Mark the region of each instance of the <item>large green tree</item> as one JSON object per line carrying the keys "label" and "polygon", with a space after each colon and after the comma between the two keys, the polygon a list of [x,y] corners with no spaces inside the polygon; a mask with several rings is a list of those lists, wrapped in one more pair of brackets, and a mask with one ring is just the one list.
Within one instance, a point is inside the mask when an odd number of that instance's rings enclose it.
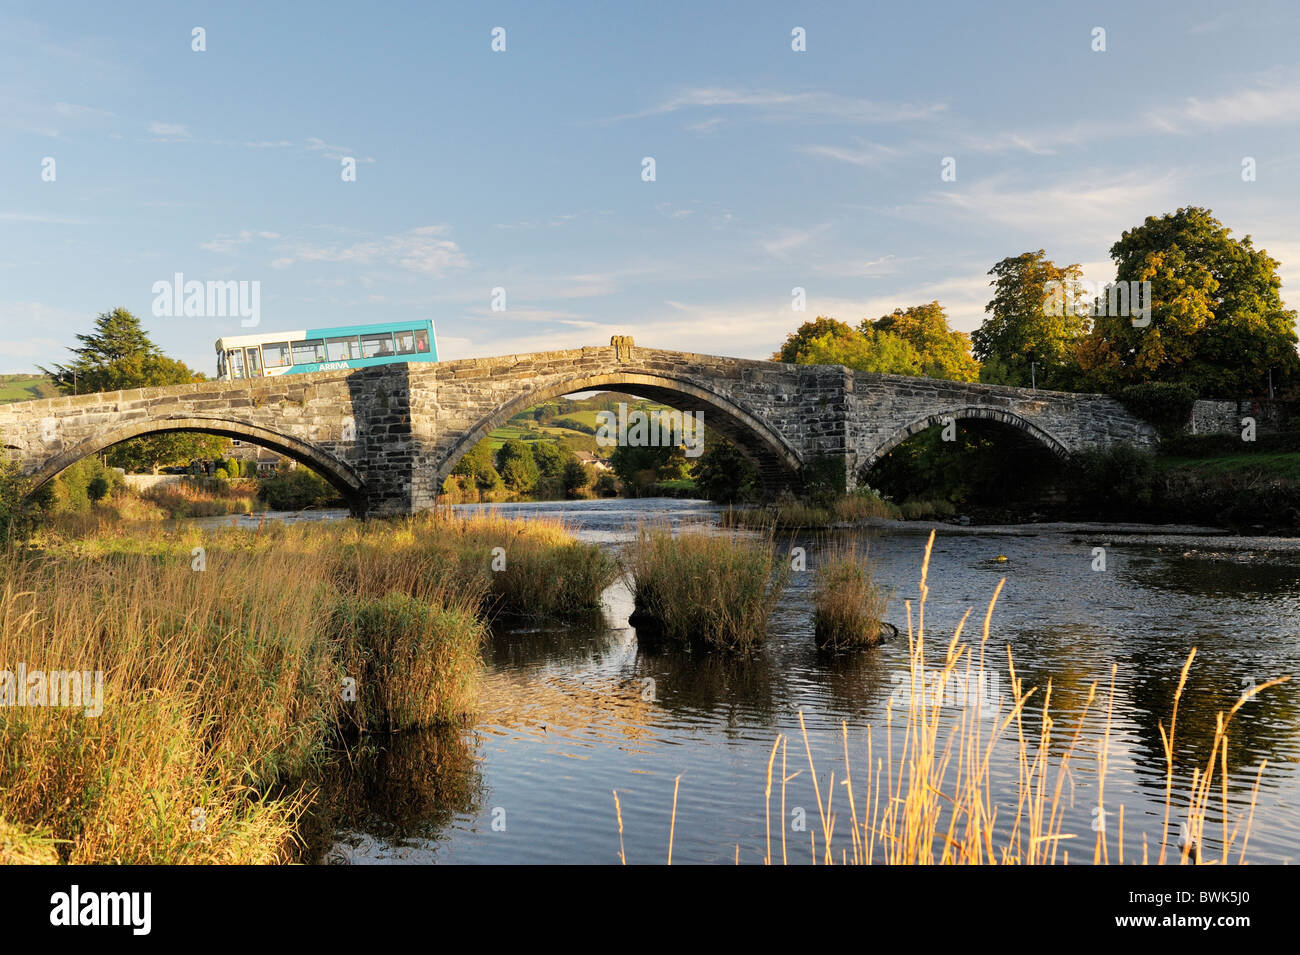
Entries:
{"label": "large green tree", "polygon": [[773,360],[804,364],[838,364],[862,371],[917,376],[921,375],[967,381],[977,380],[979,367],[971,356],[969,336],[949,328],[943,309],[937,302],[901,309],[874,321],[864,319],[856,329],[840,321],[824,317],[805,323],[788,336],[781,349],[773,355]]}
{"label": "large green tree", "polygon": [[1040,250],[1002,259],[990,271],[994,293],[985,310],[989,315],[971,336],[974,357],[981,362],[980,381],[1024,387],[1035,381],[1042,387],[1068,391],[1075,387],[1079,378],[1076,350],[1090,323],[1086,315],[1080,315],[1072,304],[1083,299],[1080,265],[1057,266]]}
{"label": "large green tree", "polygon": [[968,335],[950,328],[946,315],[938,301],[896,310],[891,314],[872,321],[864,320],[858,330],[866,336],[872,329],[894,335],[908,342],[920,357],[920,373],[930,377],[961,381],[974,381],[978,379],[979,367],[971,354],[971,341]]}
{"label": "large green tree", "polygon": [[1091,333],[1080,346],[1079,361],[1094,387],[1110,390],[1140,382],[1184,382],[1205,397],[1246,397],[1267,395],[1270,369],[1277,387],[1300,385],[1300,358],[1296,350],[1295,311],[1282,307],[1278,261],[1254,246],[1249,235],[1237,240],[1206,208],[1188,207],[1159,217],[1148,217],[1142,225],[1126,231],[1109,252],[1117,267],[1117,282],[1150,282],[1150,324],[1123,315],[1097,314]]}
{"label": "large green tree", "polygon": [[[80,346],[69,348],[75,358],[68,365],[55,364],[52,369],[41,368],[65,394],[101,392],[187,383],[204,380],[205,376],[188,368],[184,363],[164,355],[144,331],[138,318],[123,307],[98,315],[93,333],[76,335]],[[194,434],[158,434],[130,440],[114,446],[106,454],[107,463],[130,471],[155,470],[160,466],[188,462],[195,457],[213,457],[219,454],[224,440],[213,436]]]}
{"label": "large green tree", "polygon": [[781,348],[773,356],[774,361],[789,363],[815,363],[806,361],[800,362],[799,354],[813,341],[828,336],[834,339],[851,340],[856,334],[855,330],[847,324],[836,319],[819,316],[813,321],[802,323],[796,331],[788,335]]}
{"label": "large green tree", "polygon": [[536,460],[529,445],[517,439],[510,439],[505,442],[497,453],[496,466],[507,487],[517,493],[526,493],[532,491],[537,484],[540,474]]}
{"label": "large green tree", "polygon": [[917,375],[921,373],[922,362],[920,354],[904,338],[871,327],[864,332],[853,332],[850,338],[827,334],[806,342],[798,353],[797,362],[804,364],[838,364],[861,371],[905,375]]}

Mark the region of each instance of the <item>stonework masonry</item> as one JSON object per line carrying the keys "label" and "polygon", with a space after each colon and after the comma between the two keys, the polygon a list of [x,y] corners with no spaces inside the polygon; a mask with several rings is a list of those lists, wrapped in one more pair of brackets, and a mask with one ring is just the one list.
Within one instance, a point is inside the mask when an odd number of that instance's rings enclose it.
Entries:
{"label": "stonework masonry", "polygon": [[728,436],[757,466],[768,489],[797,486],[804,468],[818,458],[830,458],[852,489],[880,456],[910,435],[950,419],[988,418],[1024,431],[1060,455],[1121,442],[1150,446],[1157,442],[1154,430],[1108,397],[855,372],[840,366],[795,365],[637,347],[629,337],[616,336],[608,346],[431,363],[399,364],[232,382],[206,382],[0,405],[0,443],[38,487],[73,462],[128,438],[166,431],[204,431],[261,444],[314,468],[340,490],[358,516],[414,513],[432,507],[444,479],[466,451],[516,413],[563,394],[596,389],[623,390],[687,411],[702,411],[705,427]]}

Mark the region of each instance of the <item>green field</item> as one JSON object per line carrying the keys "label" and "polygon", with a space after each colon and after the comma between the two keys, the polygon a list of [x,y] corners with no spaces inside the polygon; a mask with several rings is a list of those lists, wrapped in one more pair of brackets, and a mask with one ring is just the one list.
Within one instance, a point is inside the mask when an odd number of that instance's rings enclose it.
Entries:
{"label": "green field", "polygon": [[16,374],[0,375],[0,403],[6,403],[40,399],[57,396],[58,390],[53,383],[45,375]]}
{"label": "green field", "polygon": [[664,410],[667,406],[616,392],[606,392],[580,400],[562,399],[546,402],[553,414],[544,427],[535,420],[533,408],[515,416],[506,424],[492,431],[487,438],[495,454],[507,440],[517,439],[527,442],[547,440],[561,444],[573,451],[584,451],[606,456],[597,445],[594,434],[565,425],[570,422],[595,432],[599,428],[598,414],[602,411],[613,410],[619,402],[626,402],[631,409]]}
{"label": "green field", "polygon": [[1155,465],[1159,471],[1187,471],[1208,477],[1247,472],[1258,474],[1263,477],[1300,480],[1300,453],[1265,453],[1254,452],[1248,453],[1197,458],[1157,456]]}

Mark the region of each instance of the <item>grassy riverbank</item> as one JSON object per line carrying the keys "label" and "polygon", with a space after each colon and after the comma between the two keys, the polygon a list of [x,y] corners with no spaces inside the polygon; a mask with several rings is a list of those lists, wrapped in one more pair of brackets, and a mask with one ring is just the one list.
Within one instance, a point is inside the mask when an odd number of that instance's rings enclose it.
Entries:
{"label": "grassy riverbank", "polygon": [[0,552],[0,670],[102,672],[101,694],[84,705],[7,705],[0,709],[0,849],[6,858],[41,857],[81,863],[277,862],[292,859],[317,779],[358,734],[463,722],[474,714],[486,621],[495,613],[576,611],[594,606],[614,574],[613,562],[595,547],[575,542],[556,524],[430,517],[402,521],[298,526],[268,525],[256,531],[101,527],[89,538],[46,534],[39,545]]}

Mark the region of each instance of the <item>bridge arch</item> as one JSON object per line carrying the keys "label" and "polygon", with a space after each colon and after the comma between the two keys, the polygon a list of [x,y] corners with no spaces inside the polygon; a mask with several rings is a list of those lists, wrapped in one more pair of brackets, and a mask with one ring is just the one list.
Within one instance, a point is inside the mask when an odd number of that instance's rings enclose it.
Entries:
{"label": "bridge arch", "polygon": [[209,434],[249,441],[284,455],[315,470],[343,495],[354,508],[363,495],[364,481],[352,466],[320,447],[283,433],[234,419],[172,416],[136,421],[98,434],[53,455],[30,474],[32,494],[66,468],[78,461],[129,439],[155,434],[184,432]]}
{"label": "bridge arch", "polygon": [[537,387],[529,388],[478,421],[440,460],[436,476],[436,486],[440,487],[462,457],[492,431],[520,412],[562,395],[585,391],[624,390],[685,412],[703,412],[705,429],[720,433],[734,444],[757,468],[765,486],[776,489],[796,482],[804,464],[799,454],[779,431],[730,399],[688,377],[647,370],[621,369],[551,381]]}
{"label": "bridge arch", "polygon": [[1059,457],[1067,457],[1071,452],[1069,447],[1056,437],[1020,415],[1000,409],[976,406],[966,406],[927,414],[898,430],[869,454],[861,466],[862,471],[868,470],[895,447],[914,435],[934,426],[944,424],[945,420],[980,419],[995,421],[1017,429],[1033,438]]}

